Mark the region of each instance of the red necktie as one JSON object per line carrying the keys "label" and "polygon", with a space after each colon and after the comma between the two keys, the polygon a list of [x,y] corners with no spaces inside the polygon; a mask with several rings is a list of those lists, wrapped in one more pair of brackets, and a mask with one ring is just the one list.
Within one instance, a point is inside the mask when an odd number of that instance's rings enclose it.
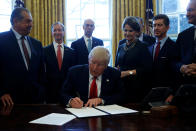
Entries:
{"label": "red necktie", "polygon": [[57,57],[59,68],[59,70],[61,70],[62,62],[62,56],[61,49],[61,45],[59,43],[57,50]]}
{"label": "red necktie", "polygon": [[29,63],[30,59],[28,51],[24,42],[25,37],[23,35],[21,38],[22,42],[22,46],[25,57],[27,65],[28,67],[29,65]]}
{"label": "red necktie", "polygon": [[158,57],[158,55],[160,51],[160,42],[155,43],[157,44],[155,51],[154,59],[155,61]]}
{"label": "red necktie", "polygon": [[94,77],[92,83],[91,82],[90,93],[89,97],[90,99],[93,98],[97,98],[97,86],[96,81],[97,77]]}

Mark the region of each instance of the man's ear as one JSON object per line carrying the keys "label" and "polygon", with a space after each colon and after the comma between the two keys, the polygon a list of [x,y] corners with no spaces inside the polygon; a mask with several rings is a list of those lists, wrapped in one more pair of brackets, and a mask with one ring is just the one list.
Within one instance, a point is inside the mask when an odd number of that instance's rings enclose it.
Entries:
{"label": "man's ear", "polygon": [[170,25],[167,26],[167,32],[170,28]]}

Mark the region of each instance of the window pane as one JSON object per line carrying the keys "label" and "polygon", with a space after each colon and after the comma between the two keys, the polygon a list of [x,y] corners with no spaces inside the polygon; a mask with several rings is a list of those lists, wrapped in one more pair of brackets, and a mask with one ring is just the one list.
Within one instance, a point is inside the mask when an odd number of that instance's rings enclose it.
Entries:
{"label": "window pane", "polygon": [[177,4],[178,6],[177,1],[179,0],[163,0],[163,12],[166,13],[176,12],[177,10]]}
{"label": "window pane", "polygon": [[189,0],[162,0],[163,5],[162,6],[162,11],[161,13],[168,15],[170,19],[170,30],[168,31],[168,35],[173,37],[177,37],[178,33],[179,33],[184,30],[191,26],[192,25],[188,23],[186,16],[186,10]]}
{"label": "window pane", "polygon": [[170,28],[168,32],[168,34],[177,34],[178,32],[178,16],[169,16],[170,22]]}
{"label": "window pane", "polygon": [[1,29],[0,27],[0,32],[6,31],[10,29],[11,26],[10,21],[10,17],[12,10],[12,0],[0,0],[0,25]]}
{"label": "window pane", "polygon": [[192,26],[190,23],[189,25],[186,17],[186,14],[179,14],[180,16],[180,32],[181,32],[186,29],[190,27],[191,26]]}
{"label": "window pane", "polygon": [[10,16],[6,16],[0,15],[0,23],[1,29],[0,27],[0,32],[6,31],[10,29],[11,25],[9,21],[10,21]]}

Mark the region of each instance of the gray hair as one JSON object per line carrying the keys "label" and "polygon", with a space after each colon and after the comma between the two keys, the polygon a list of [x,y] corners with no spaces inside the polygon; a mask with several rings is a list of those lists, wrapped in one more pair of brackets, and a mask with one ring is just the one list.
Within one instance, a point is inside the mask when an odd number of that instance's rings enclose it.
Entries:
{"label": "gray hair", "polygon": [[122,25],[122,29],[124,29],[125,25],[127,25],[128,24],[134,31],[139,32],[140,32],[140,25],[136,19],[135,17],[131,16],[127,16],[124,20]]}
{"label": "gray hair", "polygon": [[52,24],[51,28],[51,32],[53,32],[53,29],[55,25],[60,25],[62,27],[63,31],[65,30],[65,26],[60,22],[59,21],[57,22],[53,24]]}
{"label": "gray hair", "polygon": [[95,22],[91,19],[85,19],[83,25],[83,26],[87,24],[86,23],[87,21],[91,21],[93,24],[94,26]]}
{"label": "gray hair", "polygon": [[23,19],[24,19],[24,17],[22,13],[24,12],[28,12],[26,13],[31,14],[29,10],[23,7],[19,7],[15,8],[12,12],[10,19],[11,24],[13,27],[14,23],[14,19],[17,19],[19,21]]}
{"label": "gray hair", "polygon": [[110,58],[110,54],[108,49],[102,46],[97,46],[93,48],[90,53],[88,57],[90,61],[91,58],[95,58],[101,61],[106,62],[107,66],[109,64]]}

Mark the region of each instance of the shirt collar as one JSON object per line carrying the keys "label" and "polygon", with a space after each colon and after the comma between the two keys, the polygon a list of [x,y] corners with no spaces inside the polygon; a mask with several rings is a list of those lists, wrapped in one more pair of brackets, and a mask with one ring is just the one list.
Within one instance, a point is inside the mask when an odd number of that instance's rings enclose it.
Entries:
{"label": "shirt collar", "polygon": [[[19,40],[20,40],[22,36],[23,35],[21,35],[15,30],[14,29],[12,26],[11,29],[15,35],[18,41]],[[23,37],[26,39],[26,36]]]}
{"label": "shirt collar", "polygon": [[[84,35],[83,38],[84,36],[85,41],[87,41],[87,39],[90,39]],[[90,38],[92,42],[92,35]]]}
{"label": "shirt collar", "polygon": [[[59,44],[54,41],[53,42],[54,46],[57,48]],[[64,47],[64,45],[63,47],[64,43],[62,43],[60,44],[62,48]]]}
{"label": "shirt collar", "polygon": [[[168,36],[165,37],[161,40],[160,41],[161,43],[159,44],[164,44],[168,38]],[[158,43],[158,40],[156,40],[156,43]]]}
{"label": "shirt collar", "polygon": [[[90,80],[93,80],[94,76],[93,76],[89,73]],[[97,77],[97,80],[101,80],[102,75],[101,75]]]}

